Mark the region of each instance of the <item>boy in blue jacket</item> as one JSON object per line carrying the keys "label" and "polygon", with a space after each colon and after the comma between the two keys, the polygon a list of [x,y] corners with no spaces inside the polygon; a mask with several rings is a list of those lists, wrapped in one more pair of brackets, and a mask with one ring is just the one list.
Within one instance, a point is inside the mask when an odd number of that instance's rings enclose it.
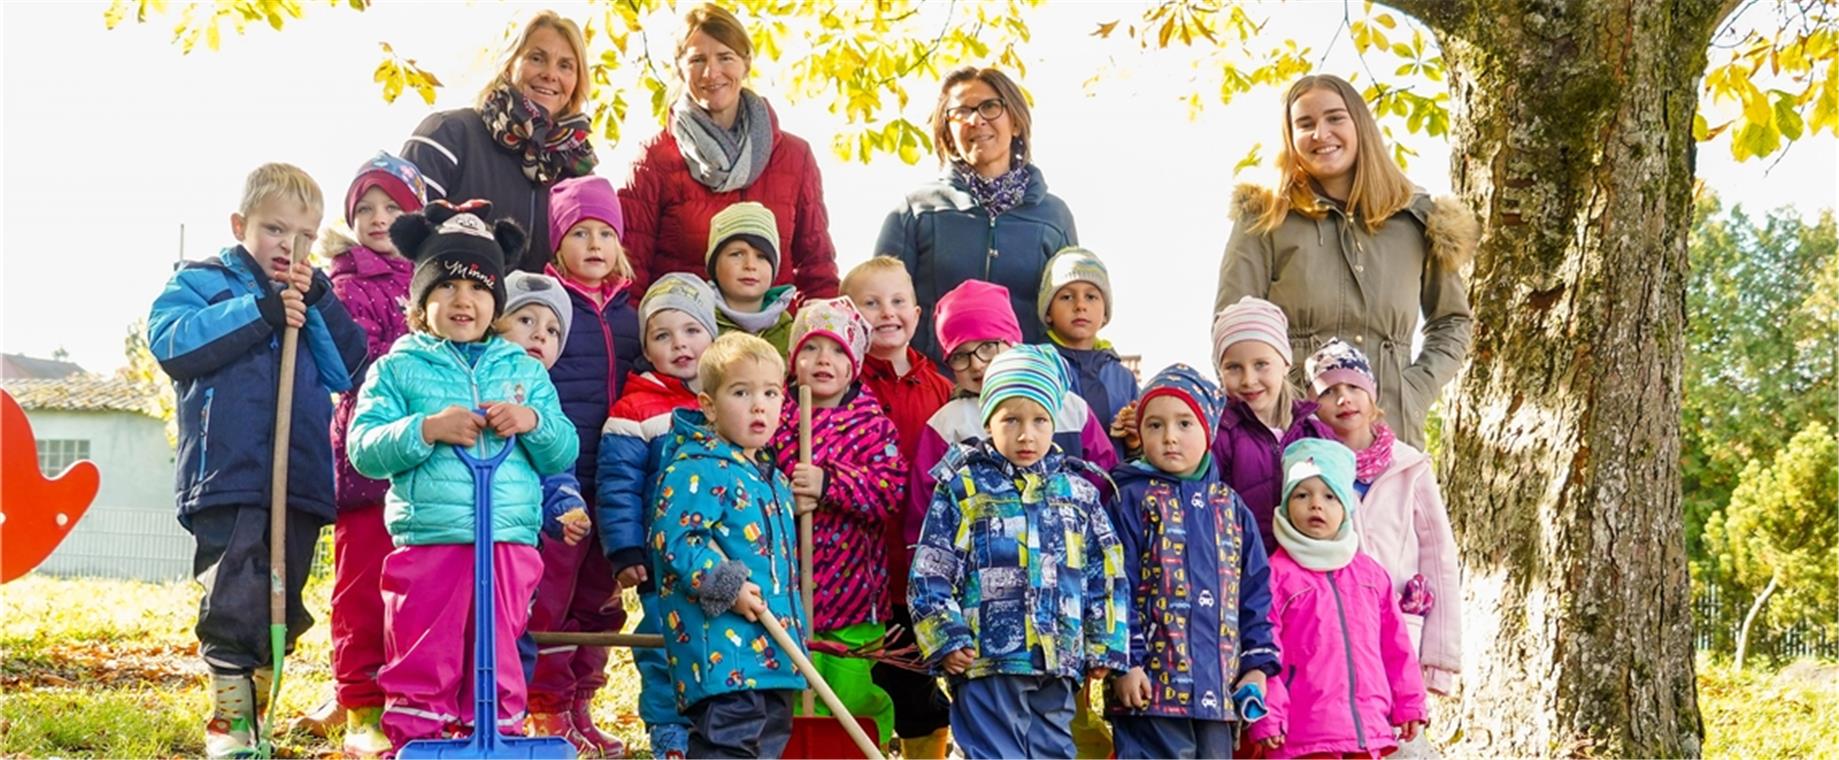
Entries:
{"label": "boy in blue jacket", "polygon": [[937,484],[926,514],[911,568],[908,595],[917,643],[927,662],[949,679],[954,697],[949,711],[952,735],[967,758],[1074,758],[1077,754],[1072,728],[1081,677],[1099,681],[1127,664],[1121,551],[1095,486],[1079,475],[1087,465],[1064,455],[1053,442],[1054,418],[1068,396],[1062,360],[1048,347],[1025,344],[995,356],[984,375],[979,407],[988,437],[954,447],[935,469]]}
{"label": "boy in blue jacket", "polygon": [[1137,420],[1144,456],[1112,471],[1119,491],[1111,506],[1112,519],[1124,549],[1125,584],[1129,587],[1129,670],[1113,681],[1108,705],[1119,758],[1232,757],[1235,731],[1249,715],[1238,715],[1232,695],[1248,683],[1262,689],[1266,676],[1277,673],[1278,657],[1270,619],[1270,572],[1255,518],[1236,493],[1221,480],[1210,459],[1211,436],[1226,400],[1220,389],[1189,366],[1176,364],[1160,372],[1145,388]]}
{"label": "boy in blue jacket", "polygon": [[789,657],[757,620],[766,609],[783,622],[794,641],[804,641],[807,629],[799,593],[793,496],[788,479],[776,468],[769,446],[784,404],[785,363],[774,346],[754,335],[738,332],[720,336],[699,361],[699,411],[674,411],[666,461],[657,486],[650,536],[666,652],[679,710],[689,721],[689,757],[779,757],[790,738],[792,695],[806,685]]}
{"label": "boy in blue jacket", "polygon": [[308,267],[306,257],[323,212],[322,190],[301,169],[271,162],[249,174],[239,209],[231,217],[231,230],[239,242],[212,259],[182,264],[153,303],[147,331],[152,354],[175,384],[179,438],[174,482],[180,524],[195,536],[194,572],[204,587],[196,629],[202,655],[211,672],[212,715],[206,726],[205,749],[209,757],[231,757],[253,753],[257,718],[272,678],[268,611],[270,482],[282,336],[286,327],[300,329],[290,425],[285,597],[288,611],[287,649],[314,622],[300,601],[320,529],[335,519],[330,428],[332,392],[349,392],[366,354],[366,336],[331,290],[329,277]]}
{"label": "boy in blue jacket", "polygon": [[1120,461],[1131,456],[1129,439],[1135,428],[1131,417],[1139,392],[1136,377],[1123,363],[1110,342],[1097,336],[1112,318],[1113,306],[1108,270],[1096,254],[1080,247],[1067,247],[1058,252],[1044,268],[1036,305],[1049,340],[1071,369],[1072,390],[1084,400],[1111,437]]}

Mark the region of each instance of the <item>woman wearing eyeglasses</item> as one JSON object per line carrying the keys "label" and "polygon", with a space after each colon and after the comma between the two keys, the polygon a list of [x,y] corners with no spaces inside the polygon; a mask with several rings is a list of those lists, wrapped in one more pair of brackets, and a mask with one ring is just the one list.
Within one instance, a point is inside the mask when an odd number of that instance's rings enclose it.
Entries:
{"label": "woman wearing eyeglasses", "polygon": [[624,246],[634,270],[634,292],[641,292],[665,273],[684,272],[707,279],[710,219],[734,202],[753,201],[768,207],[776,221],[781,245],[772,286],[791,284],[806,298],[835,297],[838,278],[819,169],[808,141],[780,130],[777,117],[764,98],[745,86],[754,52],[744,27],[732,13],[712,3],[695,7],[686,15],[686,33],[677,41],[674,61],[682,96],[672,105],[667,127],[645,144],[620,195],[625,218]]}
{"label": "woman wearing eyeglasses", "polygon": [[1026,344],[1045,341],[1035,301],[1046,262],[1061,248],[1078,243],[1072,213],[1061,199],[1049,193],[1041,171],[1030,162],[1031,118],[1026,101],[1015,82],[998,69],[967,67],[951,72],[944,80],[932,119],[933,146],[945,171],[908,195],[887,218],[877,242],[876,253],[901,259],[913,280],[922,314],[912,345],[944,365],[932,324],[936,304],[944,293],[966,280],[982,280],[1007,287]]}

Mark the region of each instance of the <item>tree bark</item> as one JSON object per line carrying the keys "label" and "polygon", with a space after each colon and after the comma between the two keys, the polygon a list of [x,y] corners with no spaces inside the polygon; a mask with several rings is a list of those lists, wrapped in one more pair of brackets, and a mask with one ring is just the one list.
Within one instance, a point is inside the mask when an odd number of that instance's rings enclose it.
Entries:
{"label": "tree bark", "polygon": [[1464,730],[1457,754],[1522,755],[1696,756],[1702,749],[1679,478],[1682,330],[1695,149],[1691,126],[1713,26],[1726,10],[1720,2],[1474,0],[1463,4],[1409,0],[1397,4],[1437,30],[1450,74],[1454,187],[1480,213],[1486,230],[1470,282],[1477,325],[1472,360],[1445,401],[1445,430],[1439,466],[1465,568]]}

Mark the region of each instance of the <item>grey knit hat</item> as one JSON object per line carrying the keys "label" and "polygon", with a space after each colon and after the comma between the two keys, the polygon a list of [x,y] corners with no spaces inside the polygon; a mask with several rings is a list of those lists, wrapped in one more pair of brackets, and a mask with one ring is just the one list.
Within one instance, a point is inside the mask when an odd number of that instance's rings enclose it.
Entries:
{"label": "grey knit hat", "polygon": [[689,315],[703,326],[712,339],[719,334],[716,319],[716,294],[708,283],[689,274],[679,272],[663,275],[648,288],[640,302],[639,321],[641,331],[645,330],[650,318],[658,312],[666,310],[679,310]]}
{"label": "grey knit hat", "polygon": [[1060,289],[1075,282],[1087,282],[1098,288],[1105,300],[1104,313],[1107,323],[1113,316],[1113,294],[1107,268],[1097,255],[1088,250],[1074,246],[1061,249],[1049,261],[1043,271],[1037,298],[1038,317],[1045,324],[1054,297]]}
{"label": "grey knit hat", "polygon": [[572,306],[568,296],[560,282],[549,276],[519,271],[514,271],[505,278],[507,302],[502,314],[507,315],[530,303],[537,303],[548,307],[557,314],[561,336],[557,343],[557,355],[564,351],[571,326]]}

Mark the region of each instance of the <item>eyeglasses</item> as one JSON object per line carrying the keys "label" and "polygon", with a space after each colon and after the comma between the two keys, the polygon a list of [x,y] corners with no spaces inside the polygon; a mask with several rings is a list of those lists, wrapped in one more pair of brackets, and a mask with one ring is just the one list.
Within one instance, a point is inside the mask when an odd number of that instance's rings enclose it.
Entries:
{"label": "eyeglasses", "polygon": [[1004,344],[999,341],[985,341],[977,344],[968,351],[956,351],[946,358],[947,365],[954,371],[962,371],[969,367],[973,356],[981,363],[987,364],[1004,349]]}
{"label": "eyeglasses", "polygon": [[993,98],[982,102],[973,107],[963,106],[948,109],[944,112],[949,120],[956,123],[970,123],[974,114],[982,117],[986,122],[993,121],[1003,116],[1006,111],[1006,106],[1002,100]]}

